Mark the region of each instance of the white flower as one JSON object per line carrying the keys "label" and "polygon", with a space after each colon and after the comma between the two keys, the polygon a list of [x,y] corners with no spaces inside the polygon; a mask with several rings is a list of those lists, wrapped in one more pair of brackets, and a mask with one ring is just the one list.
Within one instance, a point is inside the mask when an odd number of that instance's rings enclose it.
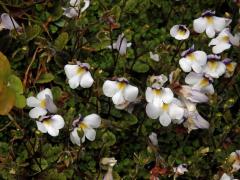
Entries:
{"label": "white flower", "polygon": [[186,26],[184,25],[174,25],[170,30],[170,35],[176,39],[179,40],[184,40],[188,38],[190,34],[190,32]]}
{"label": "white flower", "polygon": [[234,179],[234,177],[229,175],[225,173],[221,176],[220,180],[237,180],[239,179]]}
{"label": "white flower", "polygon": [[[93,129],[99,127],[101,123],[101,119],[99,115],[95,114],[91,114],[87,116],[83,118],[84,117],[79,116],[79,118],[73,121],[73,129],[71,133],[70,134],[70,139],[72,143],[77,145],[79,146],[85,141],[85,137],[86,138],[91,141],[94,141],[96,136],[96,131]],[[79,137],[79,133],[84,133],[80,136],[82,137]]]}
{"label": "white flower", "polygon": [[214,37],[216,32],[220,32],[221,31],[227,26],[231,23],[231,19],[224,18],[215,16],[215,11],[210,11],[208,10],[202,14],[200,18],[196,19],[193,21],[193,25],[194,31],[198,33],[204,33],[202,32],[206,31],[206,33],[209,38],[213,38]]}
{"label": "white flower", "polygon": [[113,180],[113,176],[112,171],[113,171],[113,167],[117,162],[118,161],[114,158],[104,158],[101,160],[101,164],[106,165],[108,166],[108,170],[106,174],[104,176],[103,180]]}
{"label": "white flower", "polygon": [[158,107],[162,105],[163,103],[168,104],[172,102],[174,96],[172,90],[169,88],[165,88],[156,83],[151,87],[147,87],[145,94],[147,102],[153,104],[153,105]]}
{"label": "white flower", "polygon": [[231,59],[227,58],[225,58],[222,62],[224,63],[226,67],[226,71],[224,77],[228,78],[232,76],[236,68],[237,64],[237,63],[232,61]]}
{"label": "white flower", "polygon": [[157,134],[153,132],[150,132],[152,133],[148,136],[151,142],[154,146],[158,146],[158,143]]}
{"label": "white flower", "polygon": [[178,166],[173,168],[174,173],[175,171],[175,176],[183,175],[185,172],[188,172],[188,169],[186,168],[186,164],[182,164],[178,165]]}
{"label": "white flower", "polygon": [[214,88],[212,84],[213,81],[212,78],[208,77],[203,74],[192,72],[191,72],[186,76],[185,81],[188,84],[194,89],[200,90],[202,92],[208,94],[213,94],[214,92]]}
{"label": "white flower", "polygon": [[51,115],[47,116],[43,116],[37,121],[36,121],[39,132],[40,130],[43,133],[47,133],[52,136],[58,136],[59,132],[60,131],[58,130],[63,128],[65,123],[64,122],[64,118],[63,120],[62,116],[58,115]]}
{"label": "white flower", "polygon": [[126,101],[125,101],[121,104],[115,105],[115,108],[121,110],[125,110],[129,113],[132,113],[136,104],[140,103],[140,97],[138,98],[136,98],[136,100],[132,102]]}
{"label": "white flower", "polygon": [[[77,17],[79,14],[80,11],[81,13],[85,11],[90,5],[90,0],[70,0],[70,3],[71,7],[67,8],[63,8],[64,12],[63,15],[67,16],[69,18]],[[84,6],[80,8],[80,6],[82,2],[84,2]]]}
{"label": "white flower", "polygon": [[153,54],[152,52],[148,52],[150,53],[150,58],[155,61],[158,62],[159,62],[160,58],[158,54]]}
{"label": "white flower", "polygon": [[125,55],[127,50],[127,47],[131,47],[131,44],[133,43],[127,43],[127,39],[125,37],[123,33],[119,35],[117,41],[114,43],[113,43],[112,47],[111,45],[107,46],[109,49],[113,49],[112,48],[117,50],[117,52],[118,50],[120,55]]}
{"label": "white flower", "polygon": [[64,69],[67,77],[68,78],[68,82],[71,88],[74,89],[78,87],[79,85],[83,88],[87,88],[91,87],[94,81],[92,77],[90,72],[89,71],[90,67],[89,64],[85,63],[80,63],[78,60],[76,65],[68,65],[70,64],[65,65]]}
{"label": "white flower", "polygon": [[50,89],[46,88],[37,94],[37,97],[33,97],[33,96],[27,98],[27,104],[29,107],[33,107],[34,108],[30,110],[29,115],[32,118],[38,118],[47,114],[47,110],[48,111],[52,113],[56,113],[57,109],[56,105],[53,102],[53,98],[52,93]]}
{"label": "white flower", "polygon": [[207,60],[207,54],[203,51],[196,51],[194,50],[194,46],[192,46],[192,47],[185,51],[181,54],[182,58],[179,61],[180,66],[184,72],[190,72],[192,70],[198,73],[202,72],[202,67],[206,64]]}
{"label": "white flower", "polygon": [[232,164],[232,172],[237,172],[240,168],[240,150],[236,150],[236,151],[231,153],[229,159],[229,160]]}
{"label": "white flower", "polygon": [[200,129],[208,129],[210,125],[209,126],[209,122],[204,119],[198,112],[196,108],[196,103],[193,103],[183,98],[184,105],[186,106],[186,111],[184,116],[188,119],[182,124],[187,128],[189,133],[193,130]]}
{"label": "white flower", "polygon": [[223,52],[225,50],[230,48],[231,46],[232,45],[239,46],[239,41],[240,37],[239,34],[238,34],[234,36],[231,34],[229,28],[226,28],[222,30],[218,36],[210,41],[209,46],[213,46],[212,51],[214,54],[218,54]]}
{"label": "white flower", "polygon": [[12,30],[16,28],[17,29],[20,27],[16,21],[6,13],[2,13],[1,16],[0,30],[3,29],[5,29]]}
{"label": "white flower", "polygon": [[214,55],[208,55],[208,60],[206,65],[205,65],[203,69],[203,73],[207,74],[207,75],[212,77],[213,78],[218,78],[224,74],[226,70],[226,67],[224,63],[220,61],[220,56]]}
{"label": "white flower", "polygon": [[172,121],[173,120],[177,120],[178,123],[178,120],[181,124],[184,113],[184,108],[183,108],[181,103],[178,99],[174,98],[171,103],[163,103],[160,105],[156,105],[152,103],[148,103],[146,107],[146,112],[149,118],[155,119],[159,118],[160,123],[164,126],[168,126]]}
{"label": "white flower", "polygon": [[116,105],[120,105],[126,102],[126,101],[130,102],[134,102],[136,100],[139,91],[137,87],[130,85],[128,81],[124,78],[118,78],[117,80],[113,81],[108,80],[104,82],[103,87],[103,92],[105,96],[113,98],[112,99],[114,104]]}

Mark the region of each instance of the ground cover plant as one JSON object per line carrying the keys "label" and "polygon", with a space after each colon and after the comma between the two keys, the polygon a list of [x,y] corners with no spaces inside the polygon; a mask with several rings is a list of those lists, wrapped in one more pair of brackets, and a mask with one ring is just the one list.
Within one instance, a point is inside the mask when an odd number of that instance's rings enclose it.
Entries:
{"label": "ground cover plant", "polygon": [[239,63],[240,19],[240,1],[236,0],[117,0],[22,0],[2,0],[0,4],[0,117],[0,179],[102,179],[106,180],[131,179],[169,179],[230,180],[240,178],[240,67]]}

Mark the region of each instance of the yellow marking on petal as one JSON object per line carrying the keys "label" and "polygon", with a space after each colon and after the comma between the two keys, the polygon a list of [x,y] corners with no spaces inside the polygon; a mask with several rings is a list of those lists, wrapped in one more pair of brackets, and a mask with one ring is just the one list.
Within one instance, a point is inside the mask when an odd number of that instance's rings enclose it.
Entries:
{"label": "yellow marking on petal", "polygon": [[163,103],[162,108],[164,111],[168,111],[169,107],[169,104],[167,104]]}
{"label": "yellow marking on petal", "polygon": [[153,92],[155,95],[160,95],[162,93],[161,90],[162,89],[154,89]]}
{"label": "yellow marking on petal", "polygon": [[46,107],[46,100],[45,99],[40,102],[40,107],[45,109]]}
{"label": "yellow marking on petal", "polygon": [[207,16],[206,19],[207,19],[207,23],[210,25],[214,24],[213,23],[213,17],[211,16]]}
{"label": "yellow marking on petal", "polygon": [[209,83],[209,80],[207,78],[203,78],[200,82],[200,86],[202,87],[206,87]]}
{"label": "yellow marking on petal", "polygon": [[216,70],[218,66],[218,63],[214,61],[210,61],[209,60],[208,65],[211,70]]}
{"label": "yellow marking on petal", "polygon": [[191,53],[186,56],[192,61],[195,61],[196,59],[195,55],[193,54],[195,53]]}
{"label": "yellow marking on petal", "polygon": [[87,71],[83,68],[81,67],[79,67],[78,71],[77,69],[77,74],[80,75],[81,75]]}
{"label": "yellow marking on petal", "polygon": [[50,119],[45,119],[43,122],[44,125],[48,125],[48,126],[52,124],[52,120]]}
{"label": "yellow marking on petal", "polygon": [[118,82],[117,87],[119,90],[123,90],[126,86],[127,84],[124,82]]}
{"label": "yellow marking on petal", "polygon": [[88,128],[88,126],[84,123],[80,123],[79,126],[79,128],[84,129]]}
{"label": "yellow marking on petal", "polygon": [[182,30],[180,29],[177,31],[178,35],[183,36],[186,34],[186,30]]}
{"label": "yellow marking on petal", "polygon": [[229,36],[226,35],[224,36],[220,39],[224,42],[228,43],[230,40]]}

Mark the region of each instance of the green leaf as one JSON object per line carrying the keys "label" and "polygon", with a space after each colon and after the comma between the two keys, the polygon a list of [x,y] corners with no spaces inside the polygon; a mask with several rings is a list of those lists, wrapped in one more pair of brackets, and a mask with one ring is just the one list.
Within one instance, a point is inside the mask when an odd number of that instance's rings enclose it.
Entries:
{"label": "green leaf", "polygon": [[39,25],[35,24],[36,25],[30,26],[26,29],[26,40],[29,41],[33,40],[34,38],[38,36],[41,32],[41,27]]}
{"label": "green leaf", "polygon": [[16,95],[15,106],[18,108],[22,109],[23,108],[26,106],[26,99],[23,95],[17,94]]}
{"label": "green leaf", "polygon": [[116,142],[116,138],[114,134],[112,132],[108,131],[104,133],[102,137],[104,144],[104,145],[109,146],[111,146],[115,144]]}
{"label": "green leaf", "polygon": [[66,45],[69,39],[68,33],[66,32],[64,32],[60,34],[57,38],[54,43],[54,45],[56,49],[56,50],[61,51]]}
{"label": "green leaf", "polygon": [[11,87],[16,93],[17,94],[22,94],[23,92],[23,87],[22,82],[19,77],[16,76],[12,74],[11,76],[10,74],[8,81],[10,89]]}
{"label": "green leaf", "polygon": [[39,79],[38,79],[36,83],[42,84],[52,82],[50,81],[54,80],[54,75],[51,73],[45,73],[47,74],[42,74]]}
{"label": "green leaf", "polygon": [[134,64],[133,69],[134,71],[140,73],[145,73],[149,71],[149,65],[141,62],[139,61],[138,61]]}

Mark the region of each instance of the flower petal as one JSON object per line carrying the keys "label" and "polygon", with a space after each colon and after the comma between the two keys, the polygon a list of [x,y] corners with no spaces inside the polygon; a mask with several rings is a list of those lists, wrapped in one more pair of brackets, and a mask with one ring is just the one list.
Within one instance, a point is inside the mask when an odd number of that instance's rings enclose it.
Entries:
{"label": "flower petal", "polygon": [[108,80],[104,82],[103,87],[103,92],[105,96],[109,97],[113,97],[115,95],[118,90],[117,86],[117,82],[116,81],[112,81]]}
{"label": "flower petal", "polygon": [[169,109],[169,114],[172,120],[173,119],[178,119],[179,120],[183,118],[184,112],[184,108],[179,107],[179,106],[174,103],[171,103]]}
{"label": "flower petal", "polygon": [[51,117],[52,123],[52,127],[56,129],[60,129],[63,128],[65,123],[63,117],[59,115],[54,115]]}
{"label": "flower petal", "polygon": [[231,44],[227,43],[220,43],[218,44],[214,46],[213,45],[212,52],[215,54],[219,54],[223,52],[225,50],[230,48],[231,46]]}
{"label": "flower petal", "polygon": [[172,102],[174,96],[172,90],[169,88],[164,88],[162,96],[162,100],[163,102],[168,104]]}
{"label": "flower petal", "polygon": [[63,8],[64,11],[63,14],[64,15],[69,18],[77,17],[78,16],[78,12],[76,8],[70,7],[68,8]]}
{"label": "flower petal", "polygon": [[20,27],[19,26],[15,20],[6,13],[2,13],[1,16],[1,22],[2,26],[6,29],[13,30],[15,27],[16,29]]}
{"label": "flower petal", "polygon": [[64,66],[64,70],[66,75],[68,79],[70,79],[76,75],[77,75],[79,68],[79,66],[77,65],[70,65],[68,64]]}
{"label": "flower petal", "polygon": [[161,113],[159,120],[161,125],[165,126],[165,127],[169,125],[171,123],[171,119],[169,115],[165,112],[162,114]]}
{"label": "flower petal", "polygon": [[147,88],[145,93],[146,101],[150,103],[153,102],[154,95],[153,92],[152,88],[148,87]]}
{"label": "flower petal", "polygon": [[198,33],[202,33],[206,30],[207,24],[207,23],[205,18],[199,17],[201,18],[196,19],[193,21],[193,25],[194,31]]}
{"label": "flower petal", "polygon": [[96,136],[96,131],[92,128],[85,128],[83,129],[87,139],[91,141],[94,141]]}
{"label": "flower petal", "polygon": [[40,118],[38,117],[43,116],[47,114],[47,111],[44,109],[40,107],[36,107],[32,109],[31,109],[29,113],[29,115],[30,117],[35,119],[36,118]]}
{"label": "flower petal", "polygon": [[206,64],[207,60],[207,54],[203,51],[195,51],[194,53],[193,51],[194,57],[195,55],[196,61],[197,63],[202,66]]}
{"label": "flower petal", "polygon": [[190,72],[185,78],[185,83],[190,84],[188,85],[193,85],[199,82],[202,78],[202,74],[196,73],[194,72]]}
{"label": "flower petal", "polygon": [[125,100],[130,101],[128,102],[132,102],[135,101],[138,95],[139,90],[138,89],[137,87],[131,85],[127,85],[123,92],[123,93]]}
{"label": "flower petal", "polygon": [[38,107],[40,104],[40,100],[39,100],[36,98],[32,96],[30,97],[28,97],[26,101],[27,105],[30,107]]}
{"label": "flower petal", "polygon": [[47,130],[43,124],[41,123],[43,122],[36,121],[37,127],[40,132],[45,133],[47,132]]}
{"label": "flower petal", "polygon": [[213,25],[215,30],[219,32],[223,30],[226,26],[230,24],[231,20],[226,18],[218,17],[214,16],[213,19]]}
{"label": "flower petal", "polygon": [[113,103],[117,105],[122,104],[125,102],[124,95],[123,97],[123,92],[121,91],[117,91],[119,92],[115,93],[113,97],[112,96]]}
{"label": "flower petal", "polygon": [[85,3],[83,7],[81,8],[81,12],[84,12],[90,5],[90,0],[84,0],[84,4]]}
{"label": "flower petal", "polygon": [[192,64],[191,61],[190,61],[186,58],[182,58],[179,60],[179,64],[183,71],[186,72],[190,72],[192,68],[191,67]]}
{"label": "flower petal", "polygon": [[101,124],[101,119],[99,115],[95,114],[91,114],[91,115],[86,116],[83,121],[88,127],[94,128],[98,128]]}
{"label": "flower petal", "polygon": [[81,141],[79,135],[78,137],[77,128],[73,128],[75,129],[70,133],[70,139],[72,143],[77,145],[80,146],[81,145]]}
{"label": "flower petal", "polygon": [[50,112],[52,113],[56,113],[57,112],[57,108],[53,101],[48,94],[47,96],[46,94],[46,109]]}
{"label": "flower petal", "polygon": [[154,104],[150,103],[148,103],[146,107],[146,110],[147,116],[151,118],[152,119],[157,119],[160,115],[161,110],[159,106],[155,106]]}
{"label": "flower petal", "polygon": [[84,88],[87,88],[91,87],[94,81],[92,77],[90,72],[88,71],[82,75],[80,82],[80,86]]}
{"label": "flower petal", "polygon": [[79,86],[81,78],[81,75],[78,74],[74,76],[70,79],[69,79],[68,83],[69,83],[70,88],[75,89]]}
{"label": "flower petal", "polygon": [[213,27],[214,26],[209,25],[211,26],[207,26],[206,31],[206,33],[209,38],[213,38],[215,35],[215,31]]}
{"label": "flower petal", "polygon": [[53,98],[53,96],[51,90],[48,88],[45,89],[38,93],[37,97],[39,100],[43,100],[46,99],[46,95],[48,95],[52,100]]}
{"label": "flower petal", "polygon": [[201,73],[203,71],[203,67],[197,63],[193,63],[192,66],[193,71],[197,73]]}

